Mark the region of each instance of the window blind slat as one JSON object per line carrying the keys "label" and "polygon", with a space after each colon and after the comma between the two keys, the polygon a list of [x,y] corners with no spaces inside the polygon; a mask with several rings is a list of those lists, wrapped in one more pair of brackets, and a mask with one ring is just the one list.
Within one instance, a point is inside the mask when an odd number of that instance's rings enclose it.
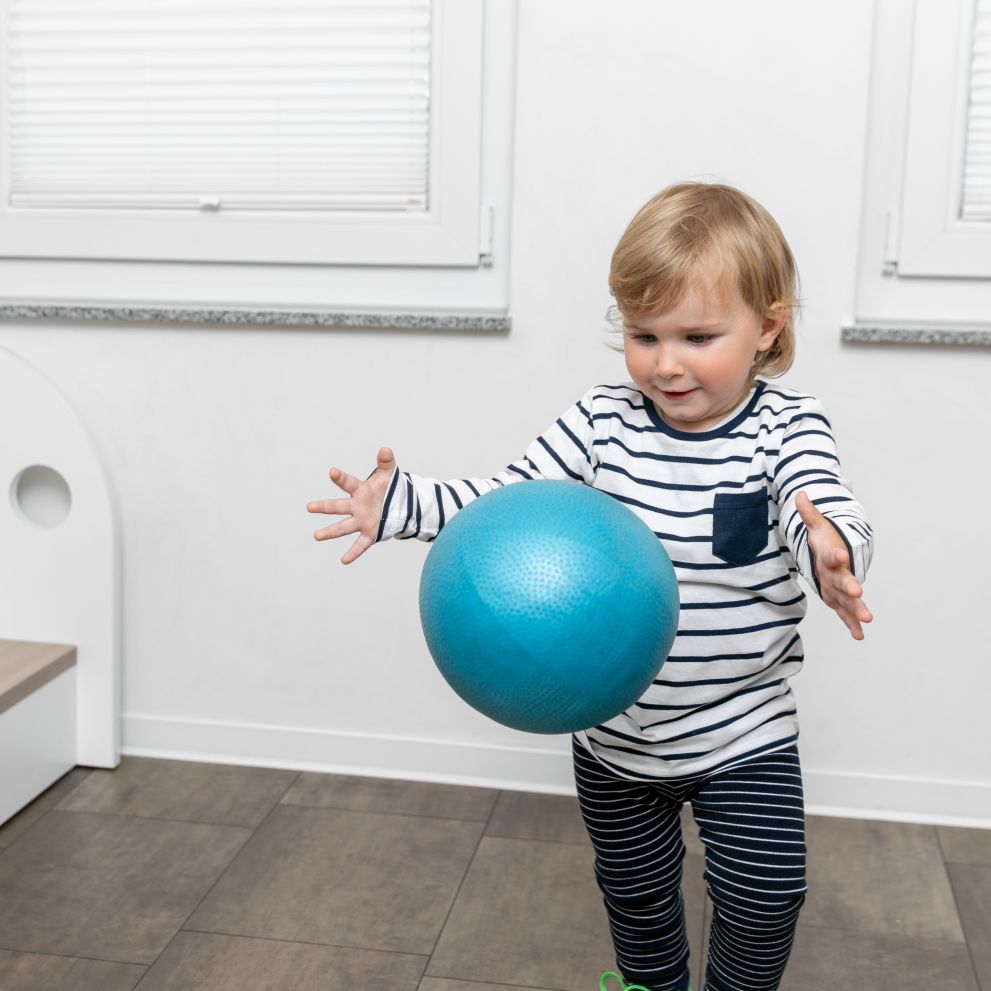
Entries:
{"label": "window blind slat", "polygon": [[991,0],[977,0],[973,34],[969,103],[960,216],[963,221],[991,222]]}
{"label": "window blind slat", "polygon": [[35,208],[264,209],[425,210],[429,202],[431,0],[341,2],[337,0],[76,0],[9,0],[5,58],[8,98],[4,128],[11,157],[11,204]]}
{"label": "window blind slat", "polygon": [[[250,10],[273,10],[272,0],[87,0],[85,9],[92,14],[129,14],[137,10],[170,13],[183,10],[223,11],[238,13]],[[349,3],[342,0],[288,0],[278,9],[288,12],[293,11],[324,10],[330,7],[359,17],[371,10],[422,10],[425,5],[417,0],[402,2],[395,0],[353,0]],[[8,0],[9,8],[16,13],[49,14],[78,14],[82,6],[76,0]]]}

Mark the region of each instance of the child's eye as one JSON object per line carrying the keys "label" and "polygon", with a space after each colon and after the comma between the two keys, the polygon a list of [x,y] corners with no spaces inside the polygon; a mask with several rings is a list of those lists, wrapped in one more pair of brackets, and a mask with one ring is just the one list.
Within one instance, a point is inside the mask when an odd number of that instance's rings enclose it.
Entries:
{"label": "child's eye", "polygon": [[697,334],[688,336],[687,339],[690,344],[701,346],[707,344],[711,339],[710,335]]}
{"label": "child's eye", "polygon": [[655,343],[657,339],[655,335],[645,334],[635,335],[635,340],[639,343],[649,345]]}

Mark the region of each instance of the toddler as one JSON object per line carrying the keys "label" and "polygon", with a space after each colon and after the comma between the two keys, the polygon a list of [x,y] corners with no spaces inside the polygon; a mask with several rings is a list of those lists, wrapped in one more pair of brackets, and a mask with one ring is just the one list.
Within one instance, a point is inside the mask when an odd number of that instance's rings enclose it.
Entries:
{"label": "toddler", "polygon": [[594,871],[605,902],[620,973],[603,974],[602,983],[633,991],[686,991],[690,986],[681,882],[683,854],[680,808],[689,801],[705,848],[705,879],[713,907],[705,988],[709,991],[770,991],[779,987],[806,890],[804,814],[796,706],[788,681],[802,666],[803,650],[797,627],[808,607],[800,573],[859,641],[872,617],[861,596],[872,548],[872,529],[841,470],[829,422],[820,403],[810,395],[766,382],[788,370],[794,357],[797,274],[792,254],[776,222],[755,200],[726,185],[686,183],[665,188],[636,214],[613,253],[609,284],[630,382],[594,386],[527,448],[524,457],[490,479],[438,481],[399,471],[389,448],[379,450],[376,470],[365,481],[332,467],[330,477],[349,497],[310,502],[308,511],[347,517],[315,532],[318,540],[358,534],[341,561],[351,563],[374,543],[390,538],[433,540],[452,514],[487,490],[528,479],[568,479],[606,491],[642,518],[661,540],[677,572],[681,609],[676,641],[658,677],[637,704],[608,722],[574,735],[572,742],[578,798],[595,854]]}

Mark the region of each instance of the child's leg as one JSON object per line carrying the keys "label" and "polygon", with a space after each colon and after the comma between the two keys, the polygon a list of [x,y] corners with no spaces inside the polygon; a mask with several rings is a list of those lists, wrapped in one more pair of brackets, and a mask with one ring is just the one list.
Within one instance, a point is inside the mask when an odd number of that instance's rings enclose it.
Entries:
{"label": "child's leg", "polygon": [[666,796],[654,783],[630,781],[612,776],[578,744],[574,743],[575,775],[582,814],[595,851],[595,873],[606,906],[618,964],[626,981],[657,991],[685,991],[688,987],[688,948],[681,891],[682,862],[684,854],[680,816],[682,799]]}
{"label": "child's leg", "polygon": [[715,910],[710,931],[706,991],[734,991],[740,987],[753,991],[773,991],[777,989],[791,950],[797,918],[806,893],[804,811],[801,775],[797,746],[767,755],[706,780],[693,795],[692,805],[706,851],[706,879]]}

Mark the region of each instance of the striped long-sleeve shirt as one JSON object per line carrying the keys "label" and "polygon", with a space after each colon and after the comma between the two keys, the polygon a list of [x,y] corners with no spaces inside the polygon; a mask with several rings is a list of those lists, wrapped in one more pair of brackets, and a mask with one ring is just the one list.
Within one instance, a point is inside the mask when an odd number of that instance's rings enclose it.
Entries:
{"label": "striped long-sleeve shirt", "polygon": [[798,574],[815,584],[807,533],[796,507],[796,495],[803,490],[847,542],[853,574],[863,582],[870,561],[873,531],[841,470],[829,421],[816,398],[760,381],[747,397],[718,427],[699,433],[673,430],[633,384],[595,386],[530,445],[522,458],[492,478],[440,481],[395,471],[385,504],[379,538],[433,540],[453,513],[488,490],[527,479],[566,479],[596,487],[622,502],[646,522],[663,544],[676,570],[681,604],[678,632],[668,659],[644,696],[625,713],[576,736],[598,759],[628,777],[673,777],[693,775],[792,744],[798,737],[796,706],[787,680],[802,667],[803,650],[797,627],[808,607]]}

